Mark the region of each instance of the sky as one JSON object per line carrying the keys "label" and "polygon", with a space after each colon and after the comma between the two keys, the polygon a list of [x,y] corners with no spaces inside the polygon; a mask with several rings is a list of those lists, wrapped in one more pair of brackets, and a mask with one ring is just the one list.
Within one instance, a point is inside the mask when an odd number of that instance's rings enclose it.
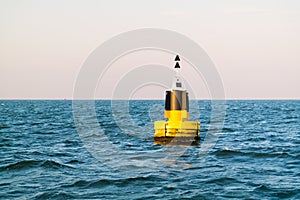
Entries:
{"label": "sky", "polygon": [[[112,0],[108,1],[94,0],[25,0],[0,0],[0,99],[72,99],[76,78],[84,62],[93,50],[112,37],[121,33],[141,28],[157,28],[175,31],[188,37],[199,44],[206,52],[214,63],[222,80],[226,99],[300,99],[300,9],[300,0],[294,0],[153,0],[149,1],[141,0]],[[166,88],[154,86],[151,90],[147,87],[135,94],[137,98],[164,98],[161,92]],[[97,98],[111,98],[108,87],[101,88]],[[167,55],[159,57],[158,52],[152,52],[152,58],[158,58],[154,63],[164,62],[171,55]],[[114,78],[118,73],[118,68],[122,67],[122,61],[107,75]],[[209,90],[195,96],[200,99],[209,98]],[[139,54],[131,57],[132,62],[143,56]],[[128,59],[126,65],[131,65]],[[170,61],[171,68],[174,61]]]}

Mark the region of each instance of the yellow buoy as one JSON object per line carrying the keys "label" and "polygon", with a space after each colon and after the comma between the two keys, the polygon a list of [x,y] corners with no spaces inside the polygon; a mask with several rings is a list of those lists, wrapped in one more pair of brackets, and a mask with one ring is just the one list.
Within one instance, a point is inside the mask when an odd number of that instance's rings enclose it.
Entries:
{"label": "yellow buoy", "polygon": [[189,100],[188,93],[184,86],[181,78],[179,75],[179,71],[180,67],[179,63],[180,59],[178,54],[175,59],[176,63],[175,68],[177,72],[172,85],[171,89],[166,91],[165,108],[164,117],[169,119],[166,121],[158,121],[154,122],[154,130],[155,128],[154,141],[157,143],[168,143],[172,141],[176,142],[192,142],[200,138],[200,122],[196,121],[188,121],[189,115]]}

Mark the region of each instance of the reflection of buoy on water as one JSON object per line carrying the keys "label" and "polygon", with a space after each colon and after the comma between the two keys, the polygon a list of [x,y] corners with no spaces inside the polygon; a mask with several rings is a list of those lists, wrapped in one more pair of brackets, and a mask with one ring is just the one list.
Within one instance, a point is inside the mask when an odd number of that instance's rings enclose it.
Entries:
{"label": "reflection of buoy on water", "polygon": [[183,84],[180,76],[179,75],[179,71],[180,67],[179,63],[180,59],[178,54],[175,59],[176,63],[175,68],[177,72],[172,85],[171,89],[166,91],[165,105],[165,109],[164,116],[169,119],[166,121],[156,121],[154,124],[155,133],[154,136],[154,140],[155,142],[164,144],[172,141],[177,143],[178,142],[192,142],[200,138],[200,122],[194,121],[186,121],[189,117],[189,100],[188,93]]}

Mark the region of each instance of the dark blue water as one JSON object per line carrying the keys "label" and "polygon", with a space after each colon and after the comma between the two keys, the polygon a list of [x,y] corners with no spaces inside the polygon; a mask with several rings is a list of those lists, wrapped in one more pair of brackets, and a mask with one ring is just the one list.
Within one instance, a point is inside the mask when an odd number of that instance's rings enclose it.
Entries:
{"label": "dark blue water", "polygon": [[200,114],[191,112],[191,119],[201,121],[201,132],[202,138],[198,146],[163,146],[153,143],[153,121],[163,119],[163,101],[131,101],[127,110],[118,109],[113,111],[111,101],[97,101],[95,107],[97,120],[100,124],[96,124],[89,118],[88,111],[82,113],[83,118],[74,123],[72,101],[0,101],[0,199],[7,199],[192,199],[300,199],[300,101],[227,101],[227,112],[222,130],[217,132],[217,142],[206,154],[200,154],[202,148],[209,129],[213,124],[211,117],[211,103],[207,101],[198,101]]}

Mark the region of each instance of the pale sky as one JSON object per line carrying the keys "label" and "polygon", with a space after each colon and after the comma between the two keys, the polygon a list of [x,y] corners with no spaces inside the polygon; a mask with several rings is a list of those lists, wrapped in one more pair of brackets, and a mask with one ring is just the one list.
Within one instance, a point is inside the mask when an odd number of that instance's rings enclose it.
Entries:
{"label": "pale sky", "polygon": [[[74,83],[82,65],[92,51],[105,41],[123,32],[141,28],[158,28],[171,30],[183,34],[196,42],[203,48],[213,61],[222,79],[227,99],[300,99],[300,0],[160,0],[111,0],[107,1],[95,0],[51,0],[47,1],[33,0],[0,0],[0,99],[72,99]],[[157,98],[161,93],[157,93],[153,90],[153,97]],[[147,98],[151,98],[151,94],[147,93]],[[203,98],[208,98],[204,91]],[[115,76],[112,70],[111,77]]]}

